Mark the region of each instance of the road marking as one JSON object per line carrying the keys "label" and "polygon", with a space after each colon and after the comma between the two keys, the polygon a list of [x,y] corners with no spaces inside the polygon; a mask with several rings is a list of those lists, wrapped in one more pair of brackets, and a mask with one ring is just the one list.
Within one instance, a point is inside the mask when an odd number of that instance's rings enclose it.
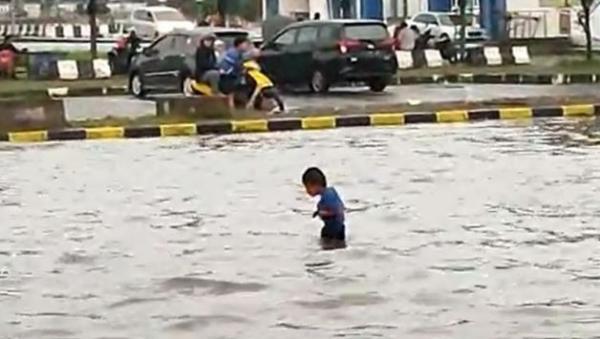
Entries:
{"label": "road marking", "polygon": [[120,138],[124,138],[124,127],[101,127],[99,128],[89,128],[85,129],[86,133],[86,139],[103,139]]}
{"label": "road marking", "polygon": [[567,105],[562,107],[564,116],[592,116],[595,114],[595,110],[594,105]]}
{"label": "road marking", "polygon": [[166,125],[160,125],[160,133],[162,137],[179,136],[192,136],[197,134],[197,129],[195,124],[168,124]]}
{"label": "road marking", "polygon": [[268,121],[265,119],[258,119],[256,120],[244,120],[232,121],[232,129],[234,133],[255,132],[268,132]]}
{"label": "road marking", "polygon": [[322,117],[312,117],[302,118],[302,129],[321,129],[336,128],[336,118],[333,116],[324,116]]}
{"label": "road marking", "polygon": [[441,111],[436,113],[438,123],[447,123],[464,122],[469,120],[468,112],[465,110],[450,110],[448,111]]}
{"label": "road marking", "polygon": [[500,119],[504,119],[508,120],[515,119],[523,119],[532,118],[533,115],[532,108],[523,107],[521,108],[504,108],[500,109]]}
{"label": "road marking", "polygon": [[48,135],[47,131],[32,131],[28,132],[13,132],[9,133],[9,141],[18,143],[33,142],[42,142],[48,140]]}
{"label": "road marking", "polygon": [[370,121],[371,126],[382,126],[401,125],[405,124],[405,118],[404,114],[400,113],[381,113],[377,114],[373,114],[369,115]]}

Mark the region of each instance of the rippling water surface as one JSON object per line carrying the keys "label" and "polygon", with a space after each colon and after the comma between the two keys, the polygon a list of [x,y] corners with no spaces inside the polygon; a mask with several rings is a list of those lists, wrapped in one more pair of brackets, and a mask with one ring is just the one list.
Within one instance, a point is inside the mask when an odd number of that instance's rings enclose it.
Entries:
{"label": "rippling water surface", "polygon": [[[575,132],[591,122],[544,120],[529,124],[501,123],[380,129],[358,129],[140,141],[76,142],[24,146],[0,145],[0,338],[312,338],[589,338],[600,335],[600,180],[598,146],[578,142]],[[299,185],[299,176],[307,165],[321,165],[348,205],[349,248],[337,251],[320,251],[317,240],[320,225],[309,217],[314,205]]]}

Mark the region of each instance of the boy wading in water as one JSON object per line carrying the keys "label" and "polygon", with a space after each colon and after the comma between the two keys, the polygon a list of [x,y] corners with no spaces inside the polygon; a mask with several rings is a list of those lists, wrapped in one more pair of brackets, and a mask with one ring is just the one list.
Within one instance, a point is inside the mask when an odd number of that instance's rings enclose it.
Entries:
{"label": "boy wading in water", "polygon": [[313,167],[306,170],[301,178],[309,197],[321,196],[317,206],[317,210],[314,212],[313,217],[320,217],[324,224],[321,233],[321,244],[324,249],[333,249],[345,247],[345,227],[344,206],[343,202],[336,191],[333,187],[328,187],[325,175],[320,169]]}

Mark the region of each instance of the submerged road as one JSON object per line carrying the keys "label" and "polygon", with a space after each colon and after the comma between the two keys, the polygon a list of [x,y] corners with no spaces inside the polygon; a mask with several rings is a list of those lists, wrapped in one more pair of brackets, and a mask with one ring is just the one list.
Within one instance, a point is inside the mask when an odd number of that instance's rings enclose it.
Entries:
{"label": "submerged road", "polygon": [[[599,95],[600,89],[599,85],[572,85],[566,86],[538,85],[449,85],[432,84],[431,85],[394,86],[388,88],[385,93],[372,93],[364,88],[351,88],[335,89],[329,94],[321,96],[304,94],[284,94],[287,105],[291,110],[301,108],[342,108],[351,106],[360,108],[371,105],[416,104],[431,102],[466,101],[477,102],[501,99],[520,99],[545,96],[549,97],[592,96]],[[65,99],[65,103],[68,117],[72,120],[79,120],[110,115],[117,116],[130,116],[134,117],[154,112],[155,104],[151,101],[143,101],[130,97],[99,97],[95,98],[71,98]]]}
{"label": "submerged road", "polygon": [[[359,338],[486,338],[593,338],[600,332],[599,190],[600,184],[598,148],[577,144],[569,136],[586,128],[593,120],[548,119],[531,121],[487,122],[476,124],[436,125],[234,135],[214,137],[50,143],[35,145],[0,144],[0,333],[7,338],[63,339],[138,338],[245,338],[252,339]],[[349,249],[323,253],[317,245],[320,224],[310,216],[315,204],[307,197],[299,182],[302,171],[309,165],[321,165],[346,202]]]}

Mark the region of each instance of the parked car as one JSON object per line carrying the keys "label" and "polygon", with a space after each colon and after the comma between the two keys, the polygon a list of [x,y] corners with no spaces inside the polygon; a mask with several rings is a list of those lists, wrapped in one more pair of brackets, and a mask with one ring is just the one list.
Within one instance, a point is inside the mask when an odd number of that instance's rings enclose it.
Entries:
{"label": "parked car", "polygon": [[208,34],[214,34],[218,40],[224,41],[225,47],[230,47],[237,37],[248,37],[248,32],[240,29],[204,27],[199,27],[193,30],[175,31],[160,37],[156,40],[132,61],[129,76],[129,89],[132,94],[138,97],[143,97],[149,92],[157,92],[161,93],[176,92],[190,94],[185,91],[191,88],[190,84],[195,73],[195,53],[202,37]]}
{"label": "parked car", "polygon": [[[454,13],[438,12],[424,12],[416,15],[410,20],[408,22],[409,26],[415,25],[421,34],[428,30],[430,31],[433,37],[439,40],[445,40],[456,41],[460,39],[460,15]],[[486,41],[488,37],[485,30],[474,25],[468,25],[466,28],[466,39],[468,43],[473,43]]]}
{"label": "parked car", "polygon": [[365,20],[325,20],[323,21],[304,21],[287,26],[263,45],[260,60],[264,70],[279,85],[308,85],[313,92],[326,93],[331,85],[344,82],[364,82],[375,92],[383,91],[397,71],[397,62],[393,48],[395,42],[390,36],[384,23],[379,21]]}
{"label": "parked car", "polygon": [[127,25],[130,28],[135,30],[138,36],[146,38],[155,38],[177,29],[185,29],[190,30],[197,26],[192,22],[186,19],[183,14],[176,9],[164,6],[153,6],[133,10]]}

